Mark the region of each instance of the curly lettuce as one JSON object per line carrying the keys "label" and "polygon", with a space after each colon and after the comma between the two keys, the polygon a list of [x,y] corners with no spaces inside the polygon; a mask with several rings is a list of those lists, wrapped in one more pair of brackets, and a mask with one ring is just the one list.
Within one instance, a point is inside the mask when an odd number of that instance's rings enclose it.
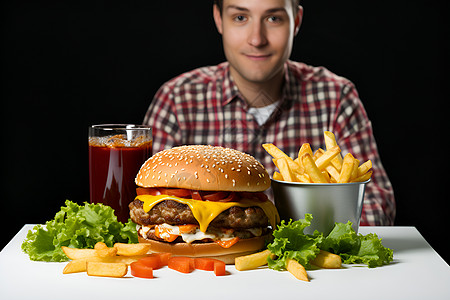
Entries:
{"label": "curly lettuce", "polygon": [[334,228],[324,240],[320,247],[324,250],[340,255],[343,263],[346,264],[365,264],[370,268],[381,266],[387,264],[393,260],[393,250],[385,247],[382,245],[381,240],[376,234],[370,233],[366,235],[356,234],[352,227],[352,223],[348,222],[347,224],[340,223],[336,223]]}
{"label": "curly lettuce", "polygon": [[39,224],[29,231],[21,247],[24,252],[28,254],[31,260],[55,262],[67,261],[68,259],[61,249],[62,246],[77,248],[93,248],[96,242],[103,242],[111,248],[116,242],[134,243],[138,243],[136,225],[130,220],[125,224],[118,221],[111,207],[100,204],[89,204],[85,202],[84,205],[79,205],[69,200],[65,200],[65,206],[60,211],[56,213],[54,219],[46,222],[45,226]]}
{"label": "curly lettuce", "polygon": [[296,260],[306,268],[310,268],[310,261],[314,259],[321,249],[341,256],[343,264],[365,264],[370,268],[387,264],[393,260],[393,250],[383,246],[377,235],[372,233],[366,235],[358,234],[353,230],[351,222],[345,223],[336,223],[332,231],[325,238],[322,232],[315,231],[313,235],[304,234],[304,229],[310,225],[313,218],[311,214],[305,214],[305,218],[296,221],[282,222],[273,233],[274,239],[267,247],[277,257],[273,258],[268,257],[268,264],[269,268],[277,270],[285,270],[286,261],[288,258]]}
{"label": "curly lettuce", "polygon": [[271,253],[276,255],[276,259],[268,258],[268,264],[269,268],[277,270],[286,270],[286,259],[293,259],[306,267],[310,266],[309,262],[316,257],[320,250],[319,246],[323,238],[323,234],[307,235],[303,232],[306,227],[310,226],[312,218],[312,214],[305,214],[305,219],[301,219],[296,221],[291,220],[286,224],[283,219],[281,223],[273,233],[274,239],[272,243],[267,246]]}

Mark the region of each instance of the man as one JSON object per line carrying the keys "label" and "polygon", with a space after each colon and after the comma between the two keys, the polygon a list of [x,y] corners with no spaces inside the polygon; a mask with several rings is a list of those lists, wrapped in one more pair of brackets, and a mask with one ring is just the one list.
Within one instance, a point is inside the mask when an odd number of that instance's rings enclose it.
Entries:
{"label": "man", "polygon": [[185,144],[208,144],[234,148],[251,154],[264,165],[271,175],[274,170],[271,158],[262,147],[262,143],[273,143],[290,156],[295,158],[301,144],[309,142],[314,149],[324,148],[323,131],[333,131],[343,154],[350,152],[361,161],[372,160],[374,173],[371,182],[367,185],[361,221],[361,225],[392,225],[395,217],[395,202],[392,187],[379,157],[371,125],[355,88],[351,82],[330,72],[324,68],[317,68],[289,60],[294,38],[300,27],[303,15],[303,9],[296,0],[217,0],[212,8],[217,29],[222,36],[224,50],[227,62],[215,66],[200,68],[176,77],[162,86],[155,96],[143,121],[153,127],[154,141],[154,151]]}

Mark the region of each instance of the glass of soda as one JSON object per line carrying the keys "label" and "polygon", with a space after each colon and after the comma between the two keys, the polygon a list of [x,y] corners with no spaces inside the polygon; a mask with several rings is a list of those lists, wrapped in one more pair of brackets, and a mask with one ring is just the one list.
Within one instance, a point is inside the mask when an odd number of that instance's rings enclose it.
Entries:
{"label": "glass of soda", "polygon": [[119,221],[123,222],[127,222],[129,217],[129,211],[128,204],[133,201],[136,196],[136,192],[135,177],[141,166],[152,154],[152,129],[148,126],[142,125],[120,124],[105,124],[101,125],[93,125],[89,127],[89,167],[90,189],[90,203],[102,203],[113,208]]}

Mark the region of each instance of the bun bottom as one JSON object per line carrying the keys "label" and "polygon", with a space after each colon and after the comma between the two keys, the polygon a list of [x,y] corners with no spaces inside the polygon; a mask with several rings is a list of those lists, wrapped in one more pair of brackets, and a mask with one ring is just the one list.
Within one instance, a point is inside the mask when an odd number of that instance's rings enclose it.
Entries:
{"label": "bun bottom", "polygon": [[168,252],[175,256],[184,256],[196,258],[197,257],[202,257],[218,259],[228,264],[234,264],[236,256],[237,257],[254,253],[264,248],[266,239],[269,239],[269,234],[258,237],[255,237],[247,239],[241,239],[235,244],[229,248],[224,248],[214,242],[206,243],[175,243],[175,244],[157,241],[144,238],[139,235],[138,238],[140,243],[147,243],[151,244],[150,252]]}

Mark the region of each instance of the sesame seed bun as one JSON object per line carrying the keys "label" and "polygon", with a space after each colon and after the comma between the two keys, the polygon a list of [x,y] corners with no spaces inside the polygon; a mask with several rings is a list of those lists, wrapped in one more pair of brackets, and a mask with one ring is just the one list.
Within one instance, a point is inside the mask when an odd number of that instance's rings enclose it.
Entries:
{"label": "sesame seed bun", "polygon": [[155,187],[178,188],[195,190],[212,191],[260,192],[264,191],[270,187],[270,179],[268,174],[264,167],[252,156],[236,150],[222,147],[217,147],[201,145],[194,145],[192,146],[181,146],[159,152],[148,159],[142,166],[136,177],[135,182],[139,187]]}

